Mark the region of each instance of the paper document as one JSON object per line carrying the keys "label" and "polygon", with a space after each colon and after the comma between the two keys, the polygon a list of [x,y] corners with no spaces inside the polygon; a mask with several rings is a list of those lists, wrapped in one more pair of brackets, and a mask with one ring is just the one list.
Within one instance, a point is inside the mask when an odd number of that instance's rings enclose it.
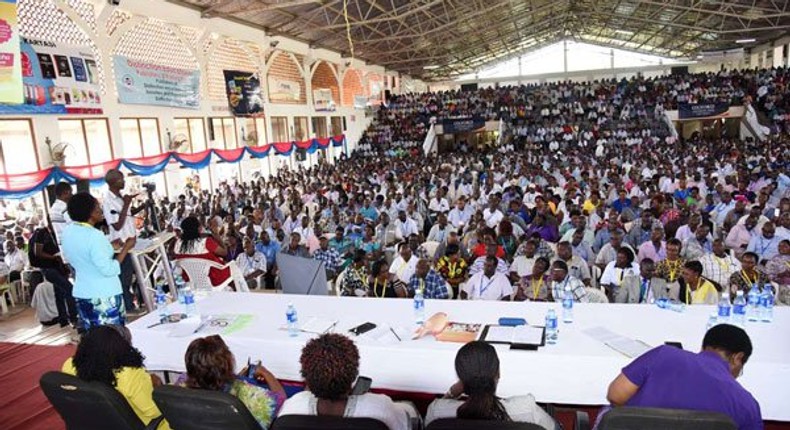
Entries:
{"label": "paper document", "polygon": [[331,320],[326,318],[318,317],[307,317],[306,321],[300,325],[300,330],[304,332],[318,334],[323,334],[328,332],[337,325],[337,320]]}
{"label": "paper document", "polygon": [[487,342],[498,343],[523,344],[534,345],[541,345],[543,338],[543,327],[536,327],[527,325],[517,326],[516,327],[491,325],[489,326],[484,340]]}
{"label": "paper document", "polygon": [[597,326],[583,331],[585,334],[615,350],[631,358],[638,357],[652,348],[651,346],[639,340],[632,339],[613,332],[603,327]]}

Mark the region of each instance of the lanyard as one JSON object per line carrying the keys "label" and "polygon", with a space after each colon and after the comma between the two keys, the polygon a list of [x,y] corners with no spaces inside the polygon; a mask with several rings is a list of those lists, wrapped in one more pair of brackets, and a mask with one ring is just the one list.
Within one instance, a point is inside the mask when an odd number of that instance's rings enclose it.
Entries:
{"label": "lanyard", "polygon": [[669,282],[674,282],[676,278],[677,273],[680,267],[680,260],[670,263],[667,259],[667,264],[669,267]]}
{"label": "lanyard", "polygon": [[543,283],[543,279],[541,276],[539,279],[538,277],[538,282],[530,281],[532,287],[533,293],[533,300],[535,300],[538,298],[538,294],[541,287]]}
{"label": "lanyard", "polygon": [[726,258],[720,258],[714,255],[713,256],[714,260],[720,268],[722,272],[722,274],[727,274],[730,265]]}
{"label": "lanyard", "polygon": [[483,287],[483,283],[486,276],[485,275],[481,276],[480,285],[480,297],[482,298],[483,295],[492,284],[495,280],[496,273],[495,275],[494,273],[494,277],[492,277],[486,285],[487,286]]}
{"label": "lanyard", "polygon": [[94,228],[95,227],[90,224],[85,222],[74,222],[75,224],[80,225],[84,227],[90,228]]}
{"label": "lanyard", "polygon": [[385,296],[387,288],[387,283],[388,282],[384,281],[382,290],[381,291],[381,295],[379,295],[377,287],[379,280],[378,277],[374,278],[374,283],[373,287],[374,295],[378,298],[386,297]]}
{"label": "lanyard", "polygon": [[744,269],[741,272],[741,276],[742,278],[746,283],[747,288],[754,284],[758,282],[759,278],[759,273],[755,272],[755,277],[753,282],[746,273]]}

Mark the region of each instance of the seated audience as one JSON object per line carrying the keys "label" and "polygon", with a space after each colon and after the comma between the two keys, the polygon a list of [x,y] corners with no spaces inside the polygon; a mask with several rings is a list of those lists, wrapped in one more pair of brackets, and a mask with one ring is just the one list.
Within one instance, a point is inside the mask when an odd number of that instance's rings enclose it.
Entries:
{"label": "seated audience", "polygon": [[461,292],[461,299],[478,300],[511,300],[514,291],[507,277],[503,274],[497,271],[497,265],[499,260],[496,256],[490,255],[485,258],[483,270],[471,276],[469,280],[464,286]]}

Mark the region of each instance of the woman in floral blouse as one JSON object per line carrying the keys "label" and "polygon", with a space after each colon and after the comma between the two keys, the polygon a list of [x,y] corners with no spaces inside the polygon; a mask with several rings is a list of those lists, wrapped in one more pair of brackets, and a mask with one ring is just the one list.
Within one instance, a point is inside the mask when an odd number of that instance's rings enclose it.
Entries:
{"label": "woman in floral blouse", "polygon": [[220,336],[214,335],[203,338],[196,339],[190,343],[185,356],[187,375],[184,385],[189,388],[201,389],[225,392],[235,396],[245,405],[262,429],[267,430],[275,418],[286,398],[286,394],[281,384],[266,368],[259,364],[250,379],[243,377],[248,373],[246,368],[238,375],[234,374],[235,357]]}
{"label": "woman in floral blouse", "polygon": [[445,279],[452,289],[453,293],[453,297],[458,297],[460,284],[467,280],[469,267],[467,263],[460,255],[460,247],[456,244],[449,244],[446,249],[445,254],[436,262],[436,271]]}

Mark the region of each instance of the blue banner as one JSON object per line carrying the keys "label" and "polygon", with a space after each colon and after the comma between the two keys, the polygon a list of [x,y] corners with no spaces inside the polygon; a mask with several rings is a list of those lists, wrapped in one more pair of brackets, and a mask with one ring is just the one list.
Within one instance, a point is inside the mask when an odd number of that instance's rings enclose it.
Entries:
{"label": "blue banner", "polygon": [[716,103],[700,103],[696,104],[680,103],[678,107],[679,119],[691,119],[718,116],[728,112],[730,107],[728,103],[723,103],[720,102]]}
{"label": "blue banner", "polygon": [[154,105],[192,109],[200,109],[200,72],[196,70],[181,69],[153,64],[135,60],[122,56],[114,56],[113,58],[119,102],[128,104]]}
{"label": "blue banner", "polygon": [[485,119],[481,117],[466,117],[468,118],[442,119],[443,134],[453,134],[469,132],[475,130],[485,127]]}

